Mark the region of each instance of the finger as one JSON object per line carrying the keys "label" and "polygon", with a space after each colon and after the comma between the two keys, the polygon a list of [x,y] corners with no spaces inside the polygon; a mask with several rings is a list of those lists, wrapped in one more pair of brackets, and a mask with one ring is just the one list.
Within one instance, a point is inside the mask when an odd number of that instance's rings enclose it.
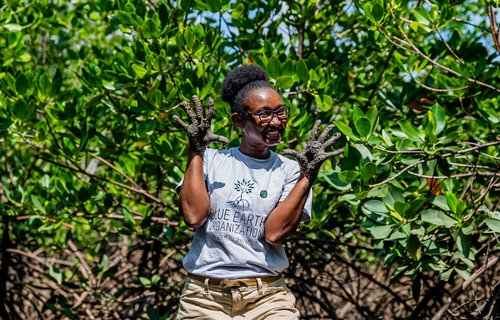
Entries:
{"label": "finger", "polygon": [[285,149],[287,150],[283,150],[281,154],[284,156],[291,156],[295,158],[297,157],[298,152],[296,150],[290,149]]}
{"label": "finger", "polygon": [[174,115],[173,118],[174,120],[186,130],[188,129],[188,125],[181,120],[178,116]]}
{"label": "finger", "polygon": [[333,136],[328,140],[324,143],[324,147],[325,149],[331,146],[336,143],[338,139],[339,139],[341,135],[340,132],[335,132]]}
{"label": "finger", "polygon": [[197,120],[192,108],[189,104],[188,102],[184,101],[183,100],[180,104],[185,110],[192,124],[193,123],[197,123]]}
{"label": "finger", "polygon": [[330,152],[324,154],[328,157],[327,158],[335,157],[344,152],[344,149],[342,148],[337,150]]}
{"label": "finger", "polygon": [[204,117],[204,115],[202,103],[198,96],[194,95],[193,95],[192,99],[194,103],[196,111],[196,114],[199,120],[202,120]]}
{"label": "finger", "polygon": [[210,123],[215,111],[214,106],[214,100],[211,98],[209,98],[208,103],[208,109],[206,117],[207,121],[208,122]]}
{"label": "finger", "polygon": [[226,145],[230,142],[229,141],[226,137],[218,135],[211,133],[206,137],[206,141],[210,142],[216,142],[220,143],[225,146]]}
{"label": "finger", "polygon": [[321,120],[317,120],[314,125],[311,133],[310,140],[316,140],[317,132],[321,123]]}
{"label": "finger", "polygon": [[335,126],[333,124],[329,124],[331,125],[328,125],[318,138],[317,141],[319,142],[323,142],[328,136],[331,131]]}

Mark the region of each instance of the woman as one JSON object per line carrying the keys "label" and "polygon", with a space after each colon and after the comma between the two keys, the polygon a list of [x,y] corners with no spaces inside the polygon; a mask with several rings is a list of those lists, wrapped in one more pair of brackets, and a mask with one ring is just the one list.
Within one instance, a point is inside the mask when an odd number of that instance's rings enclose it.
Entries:
{"label": "woman", "polygon": [[193,97],[195,111],[186,103],[182,103],[192,123],[188,125],[175,116],[175,120],[188,132],[190,147],[187,168],[182,182],[178,186],[180,210],[187,225],[196,228],[192,246],[183,262],[188,274],[181,298],[177,319],[299,319],[299,312],[294,306],[295,298],[284,283],[282,272],[289,264],[281,243],[296,230],[299,222],[309,220],[311,216],[311,186],[322,162],[327,158],[339,154],[342,150],[325,154],[324,149],[337,141],[338,135],[326,141],[331,126],[316,140],[317,123],[305,150],[299,152],[291,151],[287,152],[298,159],[300,164],[273,152],[271,148],[279,144],[287,124],[289,110],[278,93],[269,84],[265,70],[255,65],[243,65],[229,72],[223,83],[221,93],[222,99],[230,104],[232,121],[242,132],[241,146],[227,150],[207,149],[211,142],[227,143],[227,139],[213,134],[210,129],[211,118],[214,112],[212,99],[205,117],[200,99]]}

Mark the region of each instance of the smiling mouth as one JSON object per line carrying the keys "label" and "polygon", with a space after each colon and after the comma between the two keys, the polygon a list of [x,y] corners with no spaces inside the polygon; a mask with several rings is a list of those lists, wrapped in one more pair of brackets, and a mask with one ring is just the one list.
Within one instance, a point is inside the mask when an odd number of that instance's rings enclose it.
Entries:
{"label": "smiling mouth", "polygon": [[265,136],[266,140],[275,142],[280,140],[282,135],[282,130],[281,130],[275,129],[277,130],[269,130],[265,132]]}

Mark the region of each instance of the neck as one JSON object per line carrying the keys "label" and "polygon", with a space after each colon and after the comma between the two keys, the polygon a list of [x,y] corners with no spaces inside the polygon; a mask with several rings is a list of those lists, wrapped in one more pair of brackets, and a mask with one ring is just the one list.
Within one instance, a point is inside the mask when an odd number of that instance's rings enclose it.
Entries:
{"label": "neck", "polygon": [[258,148],[252,148],[242,143],[239,148],[239,151],[244,154],[253,158],[262,159],[266,159],[270,157],[270,149],[269,147],[256,149]]}

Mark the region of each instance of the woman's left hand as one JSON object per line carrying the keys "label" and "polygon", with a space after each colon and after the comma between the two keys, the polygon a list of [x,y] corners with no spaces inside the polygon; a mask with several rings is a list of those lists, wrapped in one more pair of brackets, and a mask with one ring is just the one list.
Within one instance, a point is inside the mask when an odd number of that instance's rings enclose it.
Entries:
{"label": "woman's left hand", "polygon": [[318,136],[318,130],[321,124],[321,120],[317,120],[311,132],[311,136],[304,149],[300,151],[289,149],[283,150],[282,155],[291,156],[297,159],[301,169],[301,173],[311,181],[315,179],[323,162],[330,157],[334,157],[342,153],[344,150],[343,148],[331,151],[326,153],[326,149],[336,143],[341,136],[340,132],[335,132],[331,138],[328,138],[328,135],[335,126],[332,124],[328,125],[324,131]]}

